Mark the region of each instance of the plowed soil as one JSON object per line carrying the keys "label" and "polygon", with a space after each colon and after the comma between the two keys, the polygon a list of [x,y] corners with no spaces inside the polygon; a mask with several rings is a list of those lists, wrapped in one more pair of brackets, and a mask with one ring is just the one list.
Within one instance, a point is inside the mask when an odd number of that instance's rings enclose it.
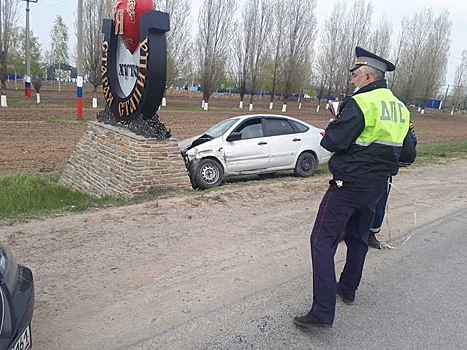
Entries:
{"label": "plowed soil", "polygon": [[[46,85],[41,93],[41,103],[37,105],[35,97],[26,99],[20,90],[10,90],[7,95],[10,107],[0,109],[0,146],[2,150],[0,157],[0,174],[24,172],[25,173],[60,173],[86,128],[88,120],[96,120],[96,115],[102,108],[102,95],[97,96],[100,102],[98,109],[90,108],[92,95],[89,87],[85,91],[83,119],[78,119],[76,112],[74,86],[63,85],[59,93],[56,86]],[[329,121],[330,113],[326,110],[324,101],[317,113],[317,101],[302,100],[300,108],[297,100],[288,101],[286,113],[281,112],[283,102],[279,100],[275,101],[273,110],[269,110],[269,100],[266,96],[254,99],[254,109],[251,113],[246,109],[239,109],[239,96],[234,94],[214,95],[209,101],[209,111],[201,109],[202,93],[179,90],[169,90],[167,96],[167,107],[162,107],[158,114],[165,126],[170,129],[173,137],[179,140],[199,134],[218,121],[235,115],[253,113],[268,113],[285,114],[298,118],[315,126],[325,128]],[[467,115],[452,115],[448,112],[428,110],[423,116],[416,109],[411,112],[419,143],[429,143],[460,139],[465,139],[467,134]],[[245,107],[250,102],[245,100]]]}
{"label": "plowed soil", "polygon": [[[319,204],[329,179],[328,174],[304,178],[291,178],[226,184],[208,191],[194,191],[173,197],[131,206],[98,208],[82,213],[56,215],[26,222],[0,224],[0,241],[11,249],[19,262],[32,269],[35,280],[35,307],[32,325],[33,348],[39,350],[206,349],[231,349],[262,348],[257,339],[267,336],[281,344],[289,344],[289,340],[265,331],[265,322],[250,337],[252,344],[243,343],[243,335],[231,325],[244,320],[245,325],[258,323],[257,306],[251,297],[265,290],[278,290],[292,280],[297,281],[299,293],[283,292],[271,302],[282,310],[279,315],[271,314],[269,308],[260,318],[289,329],[290,340],[303,335],[291,325],[293,315],[308,308],[311,294],[309,236]],[[94,120],[98,109],[90,109],[90,99],[85,97],[84,121],[77,121],[73,99],[74,93],[70,85],[57,94],[55,86],[44,86],[41,105],[24,98],[18,90],[8,91],[9,107],[0,109],[0,173],[60,173],[86,128],[86,120]],[[466,179],[467,159],[447,159],[443,163],[414,165],[400,170],[391,193],[386,218],[380,238],[403,250],[411,230],[456,212],[467,210],[467,186]],[[201,111],[201,95],[182,91],[169,91],[167,106],[160,109],[160,118],[178,140],[200,133],[217,121],[246,111],[239,111],[236,96],[214,96],[209,103],[209,111]],[[412,116],[420,143],[427,143],[467,138],[467,116],[430,111],[423,115],[414,110]],[[297,101],[288,102],[287,114],[324,128],[331,117],[324,107],[317,113],[315,103],[305,100],[299,110]],[[236,307],[235,320],[216,321],[215,314],[228,307]],[[268,99],[256,99],[254,112],[268,113]],[[345,256],[345,245],[340,243],[336,257],[337,264],[341,264]],[[170,330],[187,328],[177,338],[170,341]],[[225,345],[216,347],[205,340],[208,335]],[[197,318],[203,322],[201,333],[191,325]],[[272,112],[281,114],[282,103],[277,101]],[[372,250],[369,254],[384,254],[385,258],[391,259],[388,252]],[[229,332],[234,332],[236,342],[229,344]],[[195,109],[171,109],[172,106],[195,107]],[[368,270],[373,268],[370,264],[364,271],[363,284]]]}

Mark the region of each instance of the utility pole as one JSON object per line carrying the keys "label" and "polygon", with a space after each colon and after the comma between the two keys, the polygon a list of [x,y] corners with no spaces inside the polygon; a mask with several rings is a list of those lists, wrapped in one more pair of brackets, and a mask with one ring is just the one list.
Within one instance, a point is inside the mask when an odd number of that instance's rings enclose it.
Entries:
{"label": "utility pole", "polygon": [[445,105],[449,90],[450,86],[451,85],[448,85],[445,93],[444,98],[442,102],[442,106],[440,106],[440,110],[441,108],[441,107]]}
{"label": "utility pole", "polygon": [[36,3],[39,1],[37,0],[23,0],[21,1],[26,1],[26,31],[25,35],[26,43],[25,41],[26,61],[26,76],[24,77],[25,85],[25,94],[29,99],[31,96],[31,70],[30,65],[31,67],[30,48],[30,39],[29,34],[30,36],[29,21],[29,14],[30,10],[29,5],[30,2]]}
{"label": "utility pole", "polygon": [[82,41],[83,33],[83,0],[78,0],[77,23],[77,67],[76,66],[77,72],[77,117],[82,120],[83,112],[83,103],[82,99],[83,95],[83,79],[82,75],[83,55],[83,45]]}
{"label": "utility pole", "polygon": [[[2,12],[2,1],[0,0],[0,59],[1,73],[5,72],[6,59],[4,50],[4,45],[2,36],[4,35],[3,33]],[[1,84],[0,91],[0,107],[7,107],[7,101],[6,90],[3,85],[4,84]]]}

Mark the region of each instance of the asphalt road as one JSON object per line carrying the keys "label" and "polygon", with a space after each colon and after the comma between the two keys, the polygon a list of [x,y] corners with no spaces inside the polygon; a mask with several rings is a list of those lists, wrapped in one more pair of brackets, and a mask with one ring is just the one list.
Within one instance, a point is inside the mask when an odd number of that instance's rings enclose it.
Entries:
{"label": "asphalt road", "polygon": [[[311,299],[311,272],[307,271],[301,276],[280,285],[255,293],[226,306],[172,328],[160,334],[150,335],[145,340],[133,345],[131,349],[315,349],[467,349],[467,275],[465,271],[467,264],[466,246],[467,211],[463,211],[428,224],[411,231],[410,235],[395,244],[399,248],[391,250],[370,250],[367,259],[363,279],[354,305],[347,305],[338,300],[334,326],[329,329],[303,330],[293,324],[293,317],[309,310]],[[339,273],[344,263],[340,260],[335,262]]]}

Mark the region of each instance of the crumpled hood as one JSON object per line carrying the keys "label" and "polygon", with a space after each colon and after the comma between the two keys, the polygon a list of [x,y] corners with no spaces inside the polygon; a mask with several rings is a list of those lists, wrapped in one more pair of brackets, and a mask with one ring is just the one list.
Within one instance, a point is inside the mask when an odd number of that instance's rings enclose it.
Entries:
{"label": "crumpled hood", "polygon": [[199,135],[186,139],[183,140],[178,143],[179,150],[182,151],[186,150],[190,147],[194,140],[198,139],[198,138],[203,135]]}

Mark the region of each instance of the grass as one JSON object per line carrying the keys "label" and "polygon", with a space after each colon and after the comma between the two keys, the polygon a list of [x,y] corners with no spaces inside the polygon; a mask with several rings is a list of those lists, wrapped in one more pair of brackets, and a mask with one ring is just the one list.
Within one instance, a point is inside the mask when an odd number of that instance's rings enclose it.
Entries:
{"label": "grass", "polygon": [[58,183],[59,175],[8,174],[0,177],[0,220],[17,221],[27,220],[45,215],[67,212],[79,212],[94,208],[132,204],[164,197],[177,194],[177,192],[152,191],[145,196],[140,198],[130,199],[109,196],[105,197],[97,198],[81,192],[73,191],[63,185]]}
{"label": "grass", "polygon": [[467,154],[467,140],[457,140],[459,141],[454,141],[435,143],[425,144],[421,144],[417,145],[417,158],[426,158],[424,160],[437,158],[454,157],[462,156]]}
{"label": "grass", "polygon": [[67,211],[79,211],[88,209],[94,206],[102,205],[112,199],[109,198],[96,199],[82,193],[72,191],[62,185],[58,184],[59,175],[41,175],[13,174],[0,177],[0,219],[24,220],[46,214]]}
{"label": "grass", "polygon": [[[73,191],[65,186],[58,183],[59,175],[8,174],[0,177],[0,220],[13,221],[22,221],[46,215],[68,212],[76,212],[88,210],[92,208],[100,208],[108,206],[115,206],[132,204],[164,198],[192,194],[196,193],[189,190],[163,191],[151,191],[147,195],[131,199],[115,197],[109,197],[96,198],[84,193]],[[430,144],[418,144],[417,149],[418,154],[416,163],[425,164],[448,158],[462,157],[467,155],[467,140],[454,141]],[[258,176],[242,176],[229,181],[238,186],[246,186],[254,184],[260,181],[268,182],[279,181],[285,181],[291,177],[291,172],[280,172],[269,178],[262,180],[258,180]],[[316,175],[328,173],[326,164],[318,166]],[[220,188],[215,188],[205,192],[216,191]]]}

